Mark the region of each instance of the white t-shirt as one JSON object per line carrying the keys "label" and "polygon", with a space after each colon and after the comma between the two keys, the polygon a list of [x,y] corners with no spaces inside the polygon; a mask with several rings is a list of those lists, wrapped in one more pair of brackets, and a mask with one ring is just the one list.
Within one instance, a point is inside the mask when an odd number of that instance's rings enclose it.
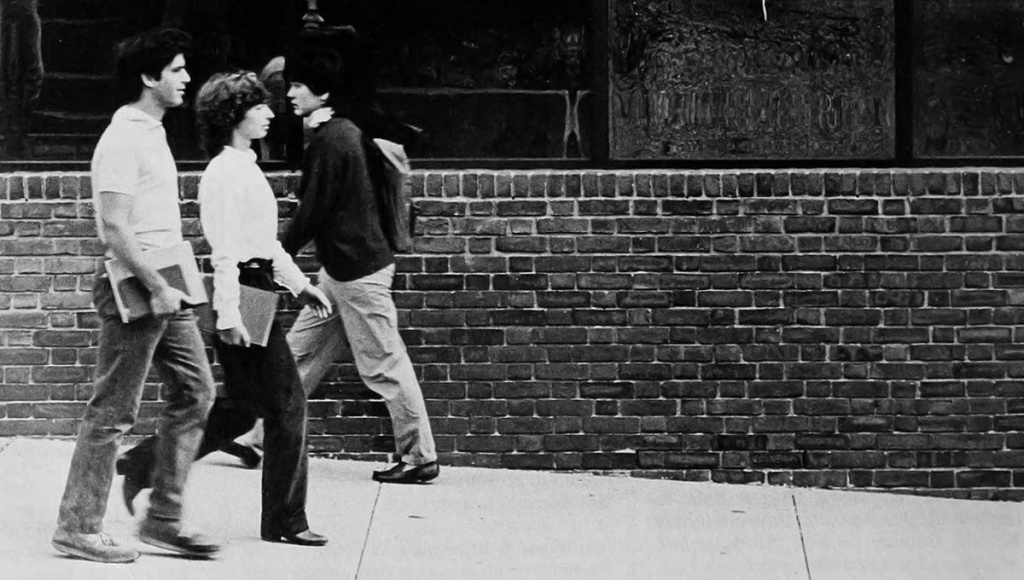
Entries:
{"label": "white t-shirt", "polygon": [[[98,143],[92,158],[91,175],[94,204],[100,240],[106,243],[100,221],[101,207],[100,192],[112,192],[131,196],[134,202],[129,224],[136,240],[143,251],[175,244],[182,241],[177,169],[167,141],[164,127],[160,121],[133,106],[125,105],[116,111]],[[107,256],[114,255],[108,249]]]}
{"label": "white t-shirt", "polygon": [[199,189],[200,216],[204,235],[211,246],[211,261],[214,271],[214,286],[213,307],[217,314],[217,329],[226,329],[240,326],[239,301],[238,263],[254,258],[270,259],[273,263],[274,280],[297,296],[310,282],[285,251],[278,239],[278,214],[277,201],[266,178],[256,162],[256,152],[225,147],[209,164],[200,180]]}

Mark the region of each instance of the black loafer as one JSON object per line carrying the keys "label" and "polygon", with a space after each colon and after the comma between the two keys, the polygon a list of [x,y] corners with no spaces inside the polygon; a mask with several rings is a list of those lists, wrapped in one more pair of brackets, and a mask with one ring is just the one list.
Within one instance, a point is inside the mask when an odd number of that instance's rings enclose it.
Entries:
{"label": "black loafer", "polygon": [[135,515],[133,501],[140,492],[147,487],[145,478],[132,469],[127,458],[122,456],[116,460],[116,473],[124,476],[122,487],[122,495],[124,503],[130,515]]}
{"label": "black loafer", "polygon": [[240,459],[247,468],[254,469],[259,465],[262,459],[262,455],[253,446],[243,445],[234,441],[229,441],[222,446],[220,450],[236,457]]}
{"label": "black loafer", "polygon": [[439,473],[439,467],[436,462],[432,462],[416,466],[410,466],[402,462],[398,462],[395,466],[386,470],[373,472],[372,479],[382,483],[402,483],[406,484],[417,483],[426,483],[438,477]]}
{"label": "black loafer", "polygon": [[297,533],[269,533],[265,532],[260,535],[264,541],[280,543],[286,543],[304,546],[323,546],[328,542],[327,538],[321,535],[307,529]]}

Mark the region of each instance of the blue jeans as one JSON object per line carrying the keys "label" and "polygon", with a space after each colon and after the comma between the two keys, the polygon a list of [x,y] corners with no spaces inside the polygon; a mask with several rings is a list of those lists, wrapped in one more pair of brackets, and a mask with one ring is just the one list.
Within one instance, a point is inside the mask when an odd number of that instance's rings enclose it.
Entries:
{"label": "blue jeans", "polygon": [[183,491],[214,399],[214,384],[201,335],[192,311],[183,311],[166,318],[145,317],[127,324],[120,322],[109,281],[104,277],[97,277],[94,287],[94,302],[102,319],[93,393],[81,423],[58,518],[58,526],[70,532],[96,533],[101,531],[120,442],[136,421],[146,377],[152,363],[166,386],[166,405],[159,421],[153,481],[148,517],[176,523],[182,518]]}

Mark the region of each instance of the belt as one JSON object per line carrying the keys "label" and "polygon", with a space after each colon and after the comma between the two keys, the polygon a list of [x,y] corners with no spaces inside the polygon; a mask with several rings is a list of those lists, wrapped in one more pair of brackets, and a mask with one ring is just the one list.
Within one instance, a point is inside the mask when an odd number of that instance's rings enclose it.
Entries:
{"label": "belt", "polygon": [[246,261],[238,263],[238,269],[247,269],[272,270],[272,265],[273,263],[271,259],[257,258],[252,258]]}

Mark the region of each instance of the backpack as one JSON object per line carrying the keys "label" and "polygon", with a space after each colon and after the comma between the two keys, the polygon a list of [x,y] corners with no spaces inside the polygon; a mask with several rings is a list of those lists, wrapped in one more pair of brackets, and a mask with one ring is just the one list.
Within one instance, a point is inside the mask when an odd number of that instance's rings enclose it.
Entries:
{"label": "backpack", "polygon": [[369,172],[375,192],[382,228],[393,251],[399,253],[406,253],[412,250],[412,238],[415,226],[415,208],[412,203],[411,186],[408,178],[411,168],[403,146],[394,142],[378,138],[363,138]]}

